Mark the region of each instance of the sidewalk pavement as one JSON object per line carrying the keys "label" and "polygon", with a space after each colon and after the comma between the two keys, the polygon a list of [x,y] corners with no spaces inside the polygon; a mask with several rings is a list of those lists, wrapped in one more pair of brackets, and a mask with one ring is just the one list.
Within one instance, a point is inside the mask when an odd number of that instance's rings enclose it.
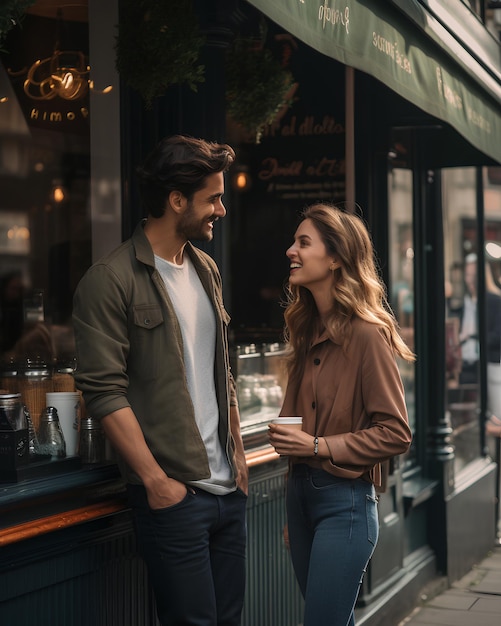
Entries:
{"label": "sidewalk pavement", "polygon": [[459,581],[453,583],[452,587],[432,597],[423,596],[422,604],[415,609],[410,615],[397,625],[402,626],[501,626],[501,545],[496,544],[484,560],[477,565]]}

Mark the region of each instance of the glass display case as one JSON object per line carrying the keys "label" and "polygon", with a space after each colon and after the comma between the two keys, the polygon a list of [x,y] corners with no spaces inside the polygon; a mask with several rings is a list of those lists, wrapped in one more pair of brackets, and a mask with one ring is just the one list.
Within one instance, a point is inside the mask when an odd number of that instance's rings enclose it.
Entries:
{"label": "glass display case", "polygon": [[235,348],[233,367],[236,375],[237,391],[240,411],[242,432],[246,448],[253,447],[266,442],[267,427],[270,420],[277,417],[281,407],[286,384],[285,357],[285,346],[280,343],[267,343],[258,345],[251,343],[246,345],[240,345]]}

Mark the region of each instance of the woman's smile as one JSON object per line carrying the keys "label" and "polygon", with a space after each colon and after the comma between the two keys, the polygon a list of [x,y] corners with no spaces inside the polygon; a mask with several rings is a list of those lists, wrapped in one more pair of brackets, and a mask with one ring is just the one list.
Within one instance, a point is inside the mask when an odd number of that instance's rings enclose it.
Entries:
{"label": "woman's smile", "polygon": [[306,219],[300,225],[295,233],[294,242],[291,247],[287,250],[286,254],[290,262],[290,280],[295,284],[303,286],[311,290],[312,288],[317,289],[320,285],[324,285],[329,289],[332,281],[332,273],[329,269],[333,261],[332,257],[328,252],[323,242],[319,233],[310,219]]}

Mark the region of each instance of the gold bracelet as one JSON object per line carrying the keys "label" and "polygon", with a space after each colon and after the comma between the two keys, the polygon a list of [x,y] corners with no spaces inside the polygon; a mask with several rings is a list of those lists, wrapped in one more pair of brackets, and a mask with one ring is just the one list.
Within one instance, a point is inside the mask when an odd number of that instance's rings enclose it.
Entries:
{"label": "gold bracelet", "polygon": [[318,455],[318,449],[319,439],[316,435],[314,438],[314,455]]}

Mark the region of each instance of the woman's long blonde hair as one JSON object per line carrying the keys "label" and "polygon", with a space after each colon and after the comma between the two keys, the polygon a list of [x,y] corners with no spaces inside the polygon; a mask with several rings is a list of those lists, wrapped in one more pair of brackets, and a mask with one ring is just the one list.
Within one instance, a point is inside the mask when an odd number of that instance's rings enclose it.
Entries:
{"label": "woman's long blonde hair", "polygon": [[[317,230],[329,254],[340,264],[333,272],[332,308],[325,327],[332,340],[346,348],[350,340],[352,318],[357,317],[380,327],[395,355],[412,362],[416,357],[400,337],[397,323],[386,299],[386,290],[376,268],[373,245],[367,229],[359,217],[327,204],[319,203],[306,208],[302,214],[302,220],[309,219]],[[287,297],[285,315],[285,336],[290,348],[290,357],[288,363],[289,379],[298,379],[302,374],[308,351],[318,329],[319,316],[313,296],[308,289],[288,283],[286,287]]]}

